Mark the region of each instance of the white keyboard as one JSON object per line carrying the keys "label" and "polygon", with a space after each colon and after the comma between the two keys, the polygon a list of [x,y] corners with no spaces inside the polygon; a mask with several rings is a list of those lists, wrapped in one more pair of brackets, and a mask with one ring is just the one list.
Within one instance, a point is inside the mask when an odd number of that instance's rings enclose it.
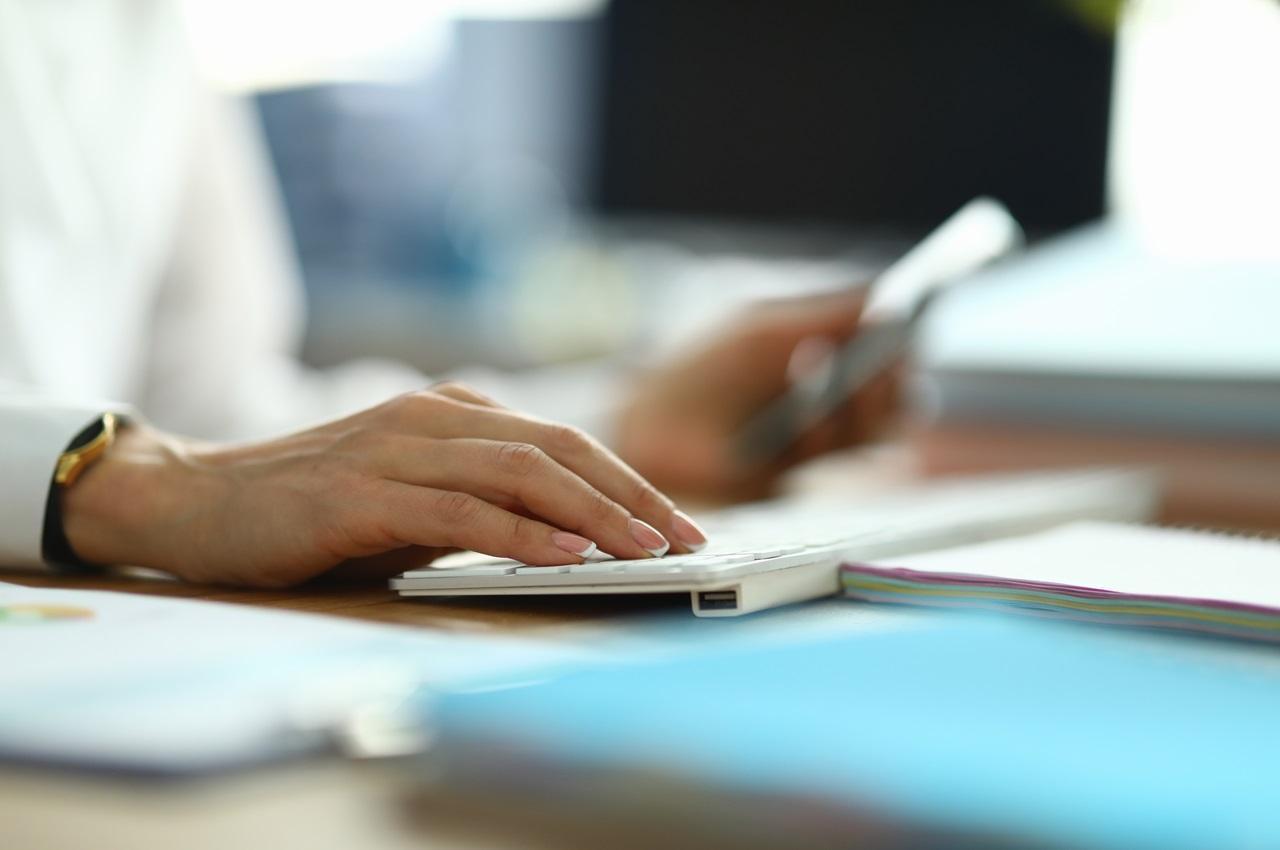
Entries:
{"label": "white keyboard", "polygon": [[391,586],[405,596],[455,596],[689,592],[695,614],[702,616],[733,616],[791,602],[831,595],[838,591],[838,570],[841,563],[876,559],[1027,533],[1077,519],[1146,520],[1153,514],[1159,489],[1152,475],[1134,471],[1092,470],[950,481],[869,502],[772,502],[746,506],[699,518],[711,541],[701,553],[640,560],[594,558],[578,565],[544,567],[473,555],[449,565],[412,570],[392,580]]}

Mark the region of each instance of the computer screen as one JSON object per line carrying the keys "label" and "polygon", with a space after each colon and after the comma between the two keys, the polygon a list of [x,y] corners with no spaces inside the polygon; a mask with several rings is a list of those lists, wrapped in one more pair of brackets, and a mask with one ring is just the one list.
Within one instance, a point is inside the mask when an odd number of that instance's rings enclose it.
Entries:
{"label": "computer screen", "polygon": [[778,223],[817,222],[924,230],[977,194],[1002,198],[1030,231],[1051,232],[1097,217],[1103,210],[1114,35],[1069,0],[797,0],[613,0],[604,16],[595,143],[594,205],[601,214],[670,215]]}

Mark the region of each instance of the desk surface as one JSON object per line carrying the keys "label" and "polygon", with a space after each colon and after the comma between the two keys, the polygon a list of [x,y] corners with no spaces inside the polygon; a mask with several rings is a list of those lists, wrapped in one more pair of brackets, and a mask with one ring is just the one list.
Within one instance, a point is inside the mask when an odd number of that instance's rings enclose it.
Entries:
{"label": "desk surface", "polygon": [[315,584],[283,590],[246,590],[190,585],[163,578],[130,576],[126,574],[66,576],[0,570],[0,581],[36,587],[130,592],[274,608],[447,631],[510,633],[528,631],[551,631],[574,625],[615,621],[619,618],[689,607],[688,594],[667,596],[541,597],[503,597],[468,599],[406,599],[389,590],[384,582],[337,584]]}
{"label": "desk surface", "polygon": [[[461,838],[425,835],[404,810],[413,786],[396,766],[317,761],[215,779],[159,783],[79,775],[35,768],[0,769],[0,811],[5,847],[56,850],[85,847],[144,849],[181,847],[185,850],[270,845],[277,850],[299,847],[308,850],[494,846],[465,843]],[[401,599],[381,585],[312,586],[284,591],[249,591],[191,586],[168,580],[117,576],[53,576],[0,570],[0,581],[30,586],[121,591],[262,606],[458,632],[563,634],[566,640],[581,639],[601,628],[616,628],[645,614],[689,608],[687,597],[569,597],[434,601]]]}
{"label": "desk surface", "polygon": [[[0,768],[0,811],[5,847],[59,850],[92,845],[99,850],[183,847],[188,849],[271,846],[276,850],[431,848],[512,847],[520,844],[477,843],[460,837],[424,833],[420,820],[408,816],[413,789],[404,774],[388,765],[316,761],[215,779],[158,784],[23,768]],[[381,584],[315,585],[283,591],[249,591],[186,585],[171,580],[113,575],[60,576],[0,570],[0,581],[34,586],[134,592],[278,608],[454,632],[526,633],[566,640],[588,640],[601,633],[624,629],[647,614],[688,610],[688,596],[555,597],[434,600],[402,600]],[[911,475],[900,454],[867,463],[865,458],[823,463],[798,480],[798,489],[865,493],[901,483]],[[840,606],[842,618],[857,617],[852,606]],[[823,619],[817,609],[805,609],[804,614]]]}
{"label": "desk surface", "polygon": [[[419,810],[420,789],[413,770],[394,763],[317,760],[206,779],[152,782],[33,768],[0,768],[0,823],[4,823],[2,847],[68,850],[92,845],[97,850],[157,850],[271,846],[273,850],[351,850],[398,850],[402,848],[506,848],[547,846],[442,832],[442,828]],[[527,635],[579,643],[622,637],[653,613],[674,613],[692,618],[687,594],[664,596],[498,598],[480,602],[401,600],[379,586],[315,587],[284,591],[239,591],[193,587],[174,582],[103,576],[42,576],[0,571],[0,581],[45,587],[129,591],[304,611],[459,632]],[[692,621],[729,640],[746,632],[759,636],[773,629],[863,630],[922,616],[913,612],[854,606],[839,600],[778,609],[746,618]]]}

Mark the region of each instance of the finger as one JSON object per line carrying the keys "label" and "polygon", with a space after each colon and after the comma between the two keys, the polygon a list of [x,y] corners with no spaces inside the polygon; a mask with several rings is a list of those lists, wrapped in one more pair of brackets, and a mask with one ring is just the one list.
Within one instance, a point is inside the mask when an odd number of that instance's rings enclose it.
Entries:
{"label": "finger", "polygon": [[451,547],[471,550],[496,557],[509,558],[524,564],[544,566],[580,563],[593,552],[591,541],[537,520],[514,514],[469,494],[383,480],[379,488],[376,512],[368,521],[376,523],[402,545],[434,548]]}
{"label": "finger", "polygon": [[450,399],[423,395],[415,406],[412,399],[399,408],[397,430],[445,439],[480,438],[509,442],[533,444],[659,533],[649,536],[643,528],[634,528],[635,535],[646,549],[659,549],[668,545],[675,552],[696,551],[706,544],[706,536],[686,514],[677,510],[674,503],[597,441],[578,429],[537,419],[503,409],[494,409],[459,403]]}
{"label": "finger", "polygon": [[[799,366],[807,365],[805,361],[812,360],[811,354],[824,347],[833,350],[856,335],[865,299],[862,291],[842,291],[766,303],[747,313],[740,322],[738,330],[728,337],[725,352],[751,389],[741,395],[762,404],[790,383],[791,364],[799,360]],[[749,364],[745,370],[741,368],[744,363]]]}
{"label": "finger", "polygon": [[[630,512],[533,444],[470,438],[438,439],[393,435],[385,438],[376,453],[377,471],[386,478],[410,484],[466,493],[505,507],[514,502],[558,528],[577,533],[596,543],[601,550],[624,560],[664,554],[662,546],[641,545]],[[653,534],[652,529],[641,529],[641,535]]]}
{"label": "finger", "polygon": [[444,381],[435,384],[428,388],[429,392],[437,393],[456,400],[487,407],[503,408],[499,403],[468,386],[459,382],[449,381]]}
{"label": "finger", "polygon": [[902,409],[902,397],[905,368],[900,364],[878,376],[854,398],[855,414],[861,424],[866,441],[882,438],[890,430],[897,421]]}
{"label": "finger", "polygon": [[766,302],[757,306],[751,319],[759,328],[785,338],[798,338],[808,336],[822,336],[838,340],[850,336],[858,325],[866,299],[866,286]]}
{"label": "finger", "polygon": [[884,371],[873,378],[854,395],[804,433],[798,440],[789,458],[793,463],[828,452],[876,440],[886,429],[898,407],[900,380],[899,370],[895,367]]}

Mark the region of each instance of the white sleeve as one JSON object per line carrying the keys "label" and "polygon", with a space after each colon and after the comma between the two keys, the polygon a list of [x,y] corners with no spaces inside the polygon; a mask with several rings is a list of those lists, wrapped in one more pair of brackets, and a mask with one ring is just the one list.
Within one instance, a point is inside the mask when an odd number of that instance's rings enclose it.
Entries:
{"label": "white sleeve", "polygon": [[46,503],[57,460],[77,434],[106,412],[133,415],[125,404],[64,402],[42,397],[28,390],[2,385],[0,389],[0,549],[0,566],[36,566],[42,563],[41,545]]}
{"label": "white sleeve", "polygon": [[[309,368],[297,358],[305,315],[303,293],[281,205],[254,117],[242,102],[202,93],[192,156],[170,269],[152,313],[150,342],[139,405],[153,423],[166,431],[208,439],[249,439],[279,434],[364,409],[402,392],[425,387],[435,380],[404,364],[378,359],[359,360],[326,371]],[[612,367],[591,364],[516,374],[470,369],[445,377],[465,381],[509,407],[577,425],[607,438],[605,424],[613,406]]]}
{"label": "white sleeve", "polygon": [[210,439],[246,439],[275,435],[352,412],[429,382],[425,376],[401,363],[367,360],[324,371],[307,368],[298,358],[304,315],[303,292],[276,187],[252,112],[236,99],[199,91],[192,147],[169,267],[152,312],[138,405],[156,426],[175,433]]}

